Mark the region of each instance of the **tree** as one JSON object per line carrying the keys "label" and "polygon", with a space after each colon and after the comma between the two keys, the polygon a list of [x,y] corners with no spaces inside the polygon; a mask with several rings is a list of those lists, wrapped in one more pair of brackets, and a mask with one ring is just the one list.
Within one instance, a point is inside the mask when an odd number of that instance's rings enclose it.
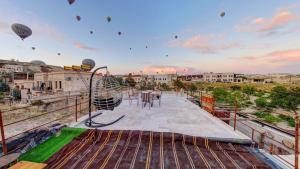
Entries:
{"label": "tree", "polygon": [[122,77],[117,77],[116,79],[120,85],[123,85],[123,81]]}
{"label": "tree", "polygon": [[162,83],[161,86],[162,89],[166,91],[170,90],[170,88],[166,83]]}
{"label": "tree", "polygon": [[183,83],[183,82],[178,79],[173,82],[174,87],[178,90],[182,88],[185,88],[184,84]]}
{"label": "tree", "polygon": [[12,92],[12,93],[14,100],[21,100],[21,92],[19,88],[20,87],[15,87]]}
{"label": "tree", "polygon": [[193,84],[192,82],[189,86],[189,90],[192,94],[192,96],[195,91],[196,93],[197,87],[194,83]]}
{"label": "tree", "polygon": [[129,73],[129,74],[125,81],[126,83],[127,84],[131,87],[135,87],[136,83],[134,79],[133,78],[131,73]]}

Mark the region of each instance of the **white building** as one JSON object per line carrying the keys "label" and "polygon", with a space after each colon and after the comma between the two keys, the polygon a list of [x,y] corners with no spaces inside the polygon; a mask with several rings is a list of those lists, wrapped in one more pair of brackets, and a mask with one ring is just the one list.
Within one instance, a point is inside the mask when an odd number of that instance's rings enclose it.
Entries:
{"label": "white building", "polygon": [[176,80],[177,76],[176,74],[156,74],[154,75],[148,75],[149,80],[153,80],[156,84],[162,84],[164,83],[168,85],[172,85],[174,80]]}
{"label": "white building", "polygon": [[209,73],[204,73],[203,76],[203,81],[206,82],[216,82],[233,83],[237,83],[244,82],[244,78],[241,76],[243,76],[242,74],[228,73],[215,73],[211,72]]}
{"label": "white building", "polygon": [[[45,89],[54,91],[52,92],[60,91],[64,92],[73,91],[80,91],[84,90],[85,91],[87,90],[89,86],[89,82],[91,74],[91,72],[82,72],[78,73],[74,71],[60,71],[58,72],[37,73],[34,74],[34,80],[35,86],[37,90],[42,88],[43,86],[44,90],[47,90]],[[96,82],[96,77],[95,80]]]}

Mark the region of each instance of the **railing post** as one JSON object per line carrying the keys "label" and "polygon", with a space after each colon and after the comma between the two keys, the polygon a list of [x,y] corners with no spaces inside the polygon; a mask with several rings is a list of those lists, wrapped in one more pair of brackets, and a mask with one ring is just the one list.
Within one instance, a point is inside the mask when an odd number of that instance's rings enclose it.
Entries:
{"label": "railing post", "polygon": [[235,96],[234,107],[234,130],[236,130],[236,122],[237,118],[236,120],[237,116],[237,100]]}
{"label": "railing post", "polygon": [[82,104],[81,106],[82,102],[81,104],[82,99],[80,97],[79,108],[79,114],[82,114]]}
{"label": "railing post", "polygon": [[77,99],[77,95],[75,98],[75,106],[76,104],[75,109],[75,120],[77,123],[77,115],[78,117],[77,112],[78,114],[77,108],[78,100]]}
{"label": "railing post", "polygon": [[4,128],[3,123],[2,112],[0,109],[0,129],[2,141],[2,150],[4,155],[7,155],[7,147],[5,137]]}
{"label": "railing post", "polygon": [[251,138],[253,142],[254,139],[254,129],[252,127],[252,133]]}
{"label": "railing post", "polygon": [[260,149],[264,149],[264,143],[265,133],[261,133],[260,142],[259,147]]}
{"label": "railing post", "polygon": [[299,116],[297,112],[295,112],[295,169],[298,169],[298,163],[299,157],[298,159],[299,150],[299,146],[298,148],[299,142]]}

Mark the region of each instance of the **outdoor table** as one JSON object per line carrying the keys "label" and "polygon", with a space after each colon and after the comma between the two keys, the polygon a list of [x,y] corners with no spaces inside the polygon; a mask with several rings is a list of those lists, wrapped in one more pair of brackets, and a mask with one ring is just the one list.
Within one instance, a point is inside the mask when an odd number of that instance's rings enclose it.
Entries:
{"label": "outdoor table", "polygon": [[20,155],[20,153],[12,153],[1,157],[0,160],[0,168],[4,168],[9,166],[11,164],[18,161],[18,159]]}

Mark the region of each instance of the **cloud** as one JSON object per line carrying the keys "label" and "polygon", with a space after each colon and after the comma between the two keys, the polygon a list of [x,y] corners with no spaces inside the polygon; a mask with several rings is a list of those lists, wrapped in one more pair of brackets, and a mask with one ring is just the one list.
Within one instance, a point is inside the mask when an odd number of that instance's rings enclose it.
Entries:
{"label": "cloud", "polygon": [[81,49],[82,49],[90,51],[98,51],[98,48],[90,47],[85,44],[78,42],[76,42],[75,45],[76,48]]}
{"label": "cloud", "polygon": [[269,55],[266,55],[265,58],[271,61],[276,62],[300,62],[300,49],[296,49],[294,50],[277,51],[267,54]]}
{"label": "cloud", "polygon": [[194,68],[189,67],[173,66],[165,66],[155,65],[153,66],[145,67],[143,70],[143,72],[148,74],[165,73],[172,73],[172,74],[176,73],[193,74],[197,72],[200,72]]}
{"label": "cloud", "polygon": [[208,35],[197,35],[190,38],[184,42],[183,42],[182,46],[185,48],[193,49],[194,50],[203,53],[216,53],[222,50],[224,50],[240,46],[240,43],[238,42],[226,42],[225,39],[225,35],[223,34],[212,34]]}
{"label": "cloud", "polygon": [[277,11],[273,17],[269,18],[258,17],[256,18],[248,18],[246,19],[242,22],[235,26],[236,31],[239,32],[244,32],[255,33],[259,35],[274,35],[280,33],[285,33],[283,34],[290,33],[295,31],[297,30],[293,28],[289,29],[288,26],[300,20],[300,15],[292,12],[286,8],[287,9],[282,9]]}
{"label": "cloud", "polygon": [[292,50],[275,51],[268,53],[264,55],[258,56],[247,56],[235,58],[232,59],[236,59],[238,62],[242,63],[244,63],[239,61],[244,61],[251,62],[255,64],[267,64],[275,66],[281,65],[285,65],[297,62],[300,62],[300,49],[290,49]]}

